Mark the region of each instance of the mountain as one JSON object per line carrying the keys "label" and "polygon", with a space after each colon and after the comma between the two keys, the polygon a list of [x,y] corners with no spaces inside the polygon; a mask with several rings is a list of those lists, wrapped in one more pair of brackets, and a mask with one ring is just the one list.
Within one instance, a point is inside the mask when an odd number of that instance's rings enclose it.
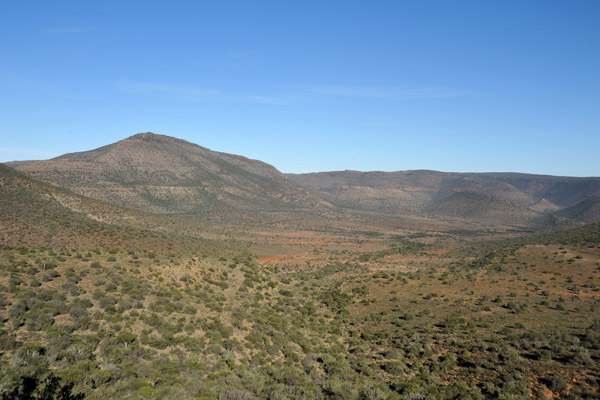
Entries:
{"label": "mountain", "polygon": [[[240,156],[214,151],[180,139],[148,132],[135,135],[115,143],[89,151],[66,154],[50,160],[14,162],[10,165],[39,179],[100,201],[153,213],[222,224],[250,224],[261,225],[268,222],[292,221],[296,224],[305,221],[325,221],[329,217],[346,219],[350,214],[389,219],[393,217],[457,217],[487,224],[494,220],[501,223],[538,226],[540,213],[550,214],[575,205],[600,192],[600,178],[581,178],[509,173],[453,173],[425,170],[386,172],[339,171],[304,174],[283,174],[269,164]],[[484,213],[478,212],[486,201],[493,208]],[[506,211],[508,219],[504,223],[498,215]],[[476,193],[489,196],[484,198],[464,193]]]}
{"label": "mountain", "polygon": [[323,198],[332,203],[345,208],[399,214],[414,214],[419,212],[425,205],[429,203],[436,192],[436,188],[443,179],[444,173],[433,171],[406,171],[389,173],[383,172],[340,171],[303,174],[287,174],[290,179],[305,187],[318,192]]}
{"label": "mountain", "polygon": [[94,150],[67,154],[50,160],[13,163],[15,167],[40,179],[69,189],[77,193],[99,200],[161,214],[181,214],[214,218],[243,216],[247,218],[262,212],[274,212],[295,209],[328,209],[328,204],[292,182],[272,166],[265,163],[240,156],[216,152],[183,140],[148,132],[135,135],[115,143]]}
{"label": "mountain", "polygon": [[[137,210],[130,210],[79,195],[68,190],[42,182],[5,165],[0,163],[0,245],[13,246],[107,248],[133,248],[158,250],[195,248],[201,250],[216,246],[214,241],[203,237],[204,233],[200,226],[192,226],[184,221],[177,221],[177,226],[171,228],[173,222],[164,217],[147,214]],[[185,230],[186,235],[178,234]]]}
{"label": "mountain", "polygon": [[419,213],[425,211],[432,201],[439,200],[458,192],[476,192],[495,196],[538,211],[549,212],[571,206],[600,191],[600,178],[595,177],[587,178],[565,177],[511,173],[452,173],[424,170],[415,171],[377,172],[342,171],[302,174],[287,174],[290,179],[306,187],[319,192],[326,200],[348,208],[384,212],[394,212],[402,214]]}
{"label": "mountain", "polygon": [[2,229],[0,240],[3,244],[20,245],[52,246],[72,244],[81,245],[80,241],[84,240],[86,246],[103,236],[103,231],[108,227],[107,220],[112,222],[126,218],[125,212],[113,206],[80,196],[63,189],[40,182],[0,163],[0,196],[2,200],[0,207],[0,222]]}
{"label": "mountain", "polygon": [[581,202],[575,205],[562,210],[556,213],[556,215],[567,218],[587,223],[591,223],[600,222],[600,194],[596,194]]}
{"label": "mountain", "polygon": [[[324,173],[301,184],[264,163],[214,152],[176,139],[145,133],[93,151],[66,155],[46,162],[12,163],[94,195],[174,215],[159,215],[86,197],[0,164],[0,399],[32,398],[143,399],[492,399],[508,392],[512,398],[597,398],[600,380],[600,320],[597,279],[600,262],[600,223],[531,233],[533,227],[570,226],[549,211],[561,208],[574,219],[597,210],[598,197],[583,194],[594,190],[595,180],[496,174],[449,174],[433,171]],[[205,224],[186,216],[197,210],[231,222],[243,216],[261,222],[270,211],[287,223],[263,223],[252,226]],[[164,195],[150,200],[139,195],[145,191]],[[561,206],[583,196],[584,201],[567,208]],[[200,187],[209,194],[193,203]]]}
{"label": "mountain", "polygon": [[447,218],[445,217],[464,219],[470,220],[476,222],[499,226],[517,226],[540,227],[550,227],[556,225],[556,218],[552,216],[539,213],[512,201],[492,195],[471,191],[463,191],[454,193],[447,197],[435,201],[428,207],[428,211],[440,218]]}
{"label": "mountain", "polygon": [[556,211],[560,209],[561,208],[545,199],[542,199],[536,203],[532,204],[529,208],[533,209],[532,210],[544,213],[548,213]]}

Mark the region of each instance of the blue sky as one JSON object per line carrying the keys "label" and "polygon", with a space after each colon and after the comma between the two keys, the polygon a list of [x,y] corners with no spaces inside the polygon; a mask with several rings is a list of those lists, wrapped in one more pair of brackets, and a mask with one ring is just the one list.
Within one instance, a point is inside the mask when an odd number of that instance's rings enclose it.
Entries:
{"label": "blue sky", "polygon": [[446,171],[507,171],[580,176],[600,176],[600,1],[593,1],[218,1],[143,1],[47,1],[5,2],[0,8],[0,161],[48,158],[69,152],[89,150],[146,131],[175,136],[209,148],[263,160],[284,172],[432,169]]}

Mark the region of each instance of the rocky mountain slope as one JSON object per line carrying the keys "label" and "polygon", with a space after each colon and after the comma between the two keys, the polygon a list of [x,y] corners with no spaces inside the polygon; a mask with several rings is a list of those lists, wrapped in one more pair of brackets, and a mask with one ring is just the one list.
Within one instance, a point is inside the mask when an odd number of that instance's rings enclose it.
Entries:
{"label": "rocky mountain slope", "polygon": [[[112,232],[105,232],[111,223],[124,223],[126,219],[133,218],[133,214],[128,214],[125,210],[71,193],[64,189],[55,187],[35,180],[0,163],[0,196],[2,200],[0,208],[0,225],[3,229],[0,238],[1,243],[13,245],[24,244],[42,246],[47,245],[90,244],[95,241],[102,242],[101,238],[105,235],[112,236]],[[87,243],[73,242],[82,240]]]}
{"label": "rocky mountain slope", "polygon": [[[39,179],[101,201],[160,214],[175,215],[219,223],[248,223],[263,224],[267,221],[284,221],[294,214],[295,219],[341,217],[349,212],[383,217],[406,216],[410,217],[463,218],[487,224],[499,222],[510,225],[529,226],[551,223],[551,218],[539,218],[541,213],[549,214],[574,206],[600,192],[600,178],[583,178],[507,173],[452,173],[424,170],[389,172],[367,172],[345,171],[304,174],[282,174],[274,167],[263,162],[231,154],[216,152],[186,141],[167,136],[150,133],[142,133],[94,150],[67,154],[50,160],[17,162],[10,165]],[[574,217],[564,213],[557,215],[582,221],[595,221],[594,217]]]}
{"label": "rocky mountain slope", "polygon": [[274,212],[296,208],[320,209],[329,207],[327,203],[290,181],[273,167],[262,162],[235,155],[215,152],[183,140],[151,133],[141,133],[102,148],[84,152],[67,154],[50,160],[14,163],[13,166],[38,178],[69,189],[80,194],[119,205],[165,214],[185,214],[199,216],[225,216],[238,212],[247,215],[262,211]]}
{"label": "rocky mountain slope", "polygon": [[463,191],[454,193],[447,197],[433,201],[427,210],[439,218],[460,218],[492,225],[507,226],[550,227],[555,225],[557,221],[555,216],[543,214],[509,200],[492,195],[469,191]]}
{"label": "rocky mountain slope", "polygon": [[454,193],[467,191],[496,196],[537,211],[550,212],[574,205],[592,195],[600,192],[600,178],[595,177],[589,178],[565,177],[511,173],[452,173],[424,170],[415,171],[381,172],[340,171],[304,174],[287,174],[289,178],[306,187],[321,193],[325,199],[348,208],[387,212],[393,211],[408,214],[425,211],[433,201],[449,197]]}
{"label": "rocky mountain slope", "polygon": [[125,209],[117,206],[82,196],[65,189],[42,182],[0,163],[0,245],[50,247],[89,247],[126,248],[131,247],[143,249],[182,249],[193,246],[199,249],[225,245],[225,242],[217,244],[214,240],[205,238],[211,234],[200,227],[181,220],[173,221],[165,217],[148,214],[138,210]]}
{"label": "rocky mountain slope", "polygon": [[567,218],[587,223],[600,222],[600,194],[596,194],[581,202],[575,205],[562,210],[556,213],[558,215]]}

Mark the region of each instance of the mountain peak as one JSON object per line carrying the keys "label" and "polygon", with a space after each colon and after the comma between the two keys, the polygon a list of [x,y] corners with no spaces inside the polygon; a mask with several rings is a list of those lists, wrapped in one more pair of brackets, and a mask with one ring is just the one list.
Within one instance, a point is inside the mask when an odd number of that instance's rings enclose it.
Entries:
{"label": "mountain peak", "polygon": [[328,204],[304,189],[296,186],[287,180],[276,168],[263,162],[225,153],[215,152],[188,141],[151,132],[136,134],[118,142],[88,151],[62,155],[51,160],[30,162],[18,168],[43,180],[68,188],[79,194],[131,208],[139,208],[156,213],[182,213],[211,216],[222,215],[215,211],[227,210],[227,217],[236,209],[243,215],[244,210],[287,210],[299,206],[312,209]]}
{"label": "mountain peak", "polygon": [[145,132],[136,134],[129,137],[126,139],[152,139],[160,137],[167,137],[164,135],[157,134],[153,132],[148,131],[150,132]]}
{"label": "mountain peak", "polygon": [[131,141],[142,141],[146,143],[163,144],[174,144],[185,145],[206,150],[208,150],[198,144],[174,137],[166,135],[154,133],[155,132],[143,132],[131,136],[117,143],[121,143]]}
{"label": "mountain peak", "polygon": [[170,141],[183,142],[193,144],[193,143],[180,139],[170,136],[159,134],[152,132],[146,132],[142,133],[139,133],[129,137],[124,140],[132,140],[157,141],[163,142],[166,141]]}

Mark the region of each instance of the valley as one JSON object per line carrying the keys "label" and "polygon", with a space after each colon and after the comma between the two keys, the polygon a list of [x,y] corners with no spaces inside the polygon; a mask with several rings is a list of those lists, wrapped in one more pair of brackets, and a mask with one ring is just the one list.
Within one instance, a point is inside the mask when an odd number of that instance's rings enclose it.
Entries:
{"label": "valley", "polygon": [[63,390],[63,398],[116,399],[506,399],[598,398],[600,387],[600,220],[598,212],[600,177],[578,178],[506,173],[464,174],[432,171],[366,172],[346,171],[296,175],[284,174],[264,162],[212,151],[190,142],[145,132],[98,149],[42,161],[22,161],[0,165],[0,398],[42,398],[43,393]]}

